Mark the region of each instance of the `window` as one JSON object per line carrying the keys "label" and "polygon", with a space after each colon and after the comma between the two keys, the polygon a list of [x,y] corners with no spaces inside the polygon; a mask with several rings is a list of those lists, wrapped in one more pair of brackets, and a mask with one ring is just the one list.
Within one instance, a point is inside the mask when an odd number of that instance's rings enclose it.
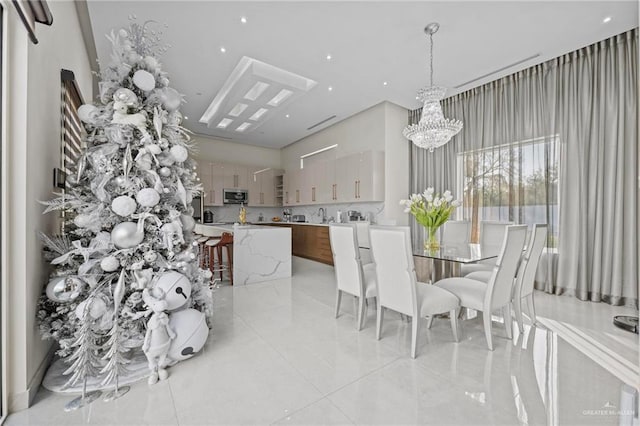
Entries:
{"label": "window", "polygon": [[556,247],[558,235],[558,135],[462,153],[458,154],[458,193],[462,195],[462,209],[459,209],[458,218],[472,221],[472,242],[479,242],[479,222],[485,220],[508,221],[531,226],[536,223],[545,223],[549,225],[548,247]]}
{"label": "window", "polygon": [[62,110],[61,119],[62,143],[61,168],[65,175],[69,175],[74,167],[82,151],[82,132],[85,130],[78,116],[78,109],[83,103],[83,99],[76,82],[73,72],[64,69],[61,71],[62,93]]}

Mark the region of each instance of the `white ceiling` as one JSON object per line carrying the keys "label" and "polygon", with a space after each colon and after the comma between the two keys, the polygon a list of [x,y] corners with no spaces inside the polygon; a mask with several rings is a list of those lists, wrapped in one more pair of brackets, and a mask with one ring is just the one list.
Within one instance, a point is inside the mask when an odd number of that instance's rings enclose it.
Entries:
{"label": "white ceiling", "polygon": [[[410,2],[388,1],[298,2],[192,1],[104,1],[88,0],[88,5],[99,58],[107,64],[109,44],[104,36],[110,29],[129,25],[129,15],[135,15],[138,22],[153,20],[166,25],[163,39],[172,46],[161,59],[175,89],[185,94],[186,101],[181,110],[188,118],[184,126],[197,133],[213,136],[234,137],[232,141],[273,148],[280,148],[383,101],[389,101],[410,109],[420,106],[415,96],[418,89],[428,84],[428,37],[422,32],[426,24],[437,20],[441,28],[434,38],[434,83],[449,88],[448,95],[460,92],[638,26],[638,1],[632,1],[470,1]],[[319,82],[314,88],[276,112],[255,131],[236,136],[197,122],[243,55],[251,57]],[[453,87],[537,54],[541,55],[457,89]],[[335,118],[311,130],[306,129],[334,114]],[[609,16],[612,20],[604,24],[603,19]]]}

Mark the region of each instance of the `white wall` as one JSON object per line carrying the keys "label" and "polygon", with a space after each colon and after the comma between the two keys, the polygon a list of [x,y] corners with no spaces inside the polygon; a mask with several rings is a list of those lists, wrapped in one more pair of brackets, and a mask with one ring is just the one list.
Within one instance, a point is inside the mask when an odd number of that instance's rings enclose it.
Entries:
{"label": "white wall", "polygon": [[35,45],[29,41],[13,5],[3,1],[7,18],[7,59],[4,63],[6,79],[4,104],[6,132],[3,138],[4,163],[2,169],[4,186],[3,191],[3,207],[6,221],[3,225],[3,280],[7,288],[6,317],[9,325],[7,347],[7,375],[10,411],[26,408],[37,390],[46,364],[50,343],[41,340],[36,319],[37,301],[48,278],[48,269],[42,258],[42,248],[37,236],[37,231],[56,232],[56,213],[42,216],[43,207],[37,201],[52,198],[52,170],[60,165],[61,135],[60,131],[61,85],[60,72],[63,67],[74,72],[85,101],[92,100],[92,75],[74,4],[73,2],[48,2],[55,22],[51,27],[36,25],[39,44]]}
{"label": "white wall", "polygon": [[252,166],[262,166],[276,168],[281,168],[280,150],[261,147],[211,138],[201,135],[197,135],[192,138],[197,146],[197,151],[194,155],[196,159]]}
{"label": "white wall", "polygon": [[299,168],[300,156],[334,144],[338,144],[334,151],[336,158],[350,154],[367,150],[381,151],[385,149],[384,139],[385,135],[385,104],[381,103],[296,142],[282,149],[282,168],[287,169]]}
{"label": "white wall", "polygon": [[403,212],[404,207],[399,205],[399,200],[408,198],[409,190],[409,150],[411,142],[402,135],[402,131],[408,122],[408,111],[400,106],[386,102],[385,107],[385,202],[384,216],[388,219],[394,219],[398,225],[408,226],[409,222],[409,214]]}

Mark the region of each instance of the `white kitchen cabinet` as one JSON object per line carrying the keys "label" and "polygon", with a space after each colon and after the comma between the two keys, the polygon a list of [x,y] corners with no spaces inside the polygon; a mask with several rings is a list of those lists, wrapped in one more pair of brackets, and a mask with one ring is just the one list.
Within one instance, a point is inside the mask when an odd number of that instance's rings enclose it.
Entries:
{"label": "white kitchen cabinet", "polygon": [[303,203],[308,204],[327,204],[335,201],[334,198],[335,160],[329,161],[321,161],[311,164],[304,169],[305,177],[304,175],[305,183],[303,195]]}
{"label": "white kitchen cabinet", "polygon": [[248,190],[249,179],[248,178],[248,168],[244,166],[232,164],[224,164],[224,168],[223,189],[241,189]]}
{"label": "white kitchen cabinet", "polygon": [[267,168],[268,169],[261,168],[250,170],[249,176],[249,206],[264,206],[268,207],[279,206],[281,202],[280,200],[276,200],[276,175],[282,176],[282,170]]}
{"label": "white kitchen cabinet", "polygon": [[336,195],[334,201],[339,203],[346,202],[363,202],[384,201],[384,153],[376,151],[365,151],[338,158],[335,163],[335,187],[334,192]]}
{"label": "white kitchen cabinet", "polygon": [[220,206],[223,204],[222,199],[222,179],[221,175],[220,164],[216,163],[199,160],[198,163],[197,172],[203,187],[202,197],[204,206]]}
{"label": "white kitchen cabinet", "polygon": [[301,176],[300,169],[291,169],[287,170],[283,177],[284,191],[283,204],[286,206],[294,206],[300,204],[300,192]]}

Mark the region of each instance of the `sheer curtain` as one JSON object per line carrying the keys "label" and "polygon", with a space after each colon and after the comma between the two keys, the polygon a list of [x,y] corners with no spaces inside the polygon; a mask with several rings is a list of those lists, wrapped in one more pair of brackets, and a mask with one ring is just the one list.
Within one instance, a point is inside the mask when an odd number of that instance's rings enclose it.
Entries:
{"label": "sheer curtain", "polygon": [[[546,148],[544,160],[547,186],[543,197],[553,197],[550,167],[557,163],[557,209],[548,201],[544,215],[548,224],[557,223],[556,235],[549,235],[554,256],[547,256],[536,285],[549,293],[573,295],[583,300],[602,301],[616,305],[638,306],[638,256],[640,252],[638,233],[640,228],[638,182],[638,28],[444,100],[443,109],[446,117],[461,119],[464,124],[463,130],[446,145],[430,154],[411,145],[411,192],[421,192],[428,186],[434,186],[438,192],[449,188],[458,195],[464,174],[460,169],[459,157],[471,152],[496,155],[507,147],[516,147],[535,142],[554,142],[556,149]],[[422,228],[413,223],[413,244],[422,244]],[[419,119],[419,109],[410,113],[409,122]],[[462,213],[468,214],[466,206]]]}

